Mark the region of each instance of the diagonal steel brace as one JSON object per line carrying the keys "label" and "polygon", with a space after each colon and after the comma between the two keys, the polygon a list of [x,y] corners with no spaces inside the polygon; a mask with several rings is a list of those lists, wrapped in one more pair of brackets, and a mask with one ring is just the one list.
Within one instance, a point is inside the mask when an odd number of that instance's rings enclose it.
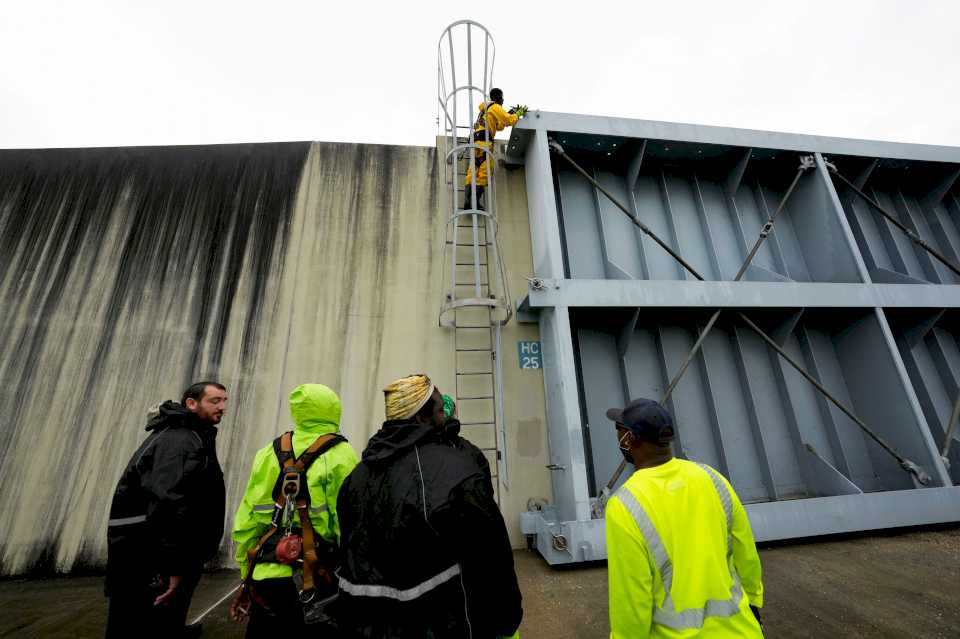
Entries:
{"label": "diagonal steel brace", "polygon": [[835,165],[830,162],[825,162],[828,170],[840,180],[846,186],[866,202],[882,216],[901,231],[914,243],[926,251],[955,274],[960,275],[960,268],[950,260],[890,213],[883,208],[876,200],[872,198],[839,172]]}
{"label": "diagonal steel brace", "polygon": [[[737,314],[747,326],[760,337],[832,403],[845,414],[872,439],[896,460],[903,470],[913,475],[919,483],[925,485],[930,482],[930,477],[922,468],[896,451],[878,434],[835,397],[814,377],[809,373],[767,334],[744,314],[740,312]],[[574,160],[566,154],[562,146],[551,138],[549,144],[550,150],[564,159],[623,212],[628,216],[632,223],[664,249],[698,280],[705,281],[704,277],[639,219],[601,185]],[[775,212],[768,221],[737,275],[741,278],[764,240],[769,233],[768,225],[772,228],[773,219],[783,208],[788,198],[792,193],[802,173],[813,166],[804,159],[791,186]],[[667,396],[671,393],[697,351],[702,345],[708,331],[712,328],[720,314],[720,309],[714,313],[707,326],[698,339],[691,354],[687,357],[681,370],[671,382]],[[603,491],[607,495],[627,465],[624,461]]]}
{"label": "diagonal steel brace", "polygon": [[960,392],[959,392],[946,430],[944,442],[941,454],[942,459],[949,469],[949,454],[954,432],[960,419]]}

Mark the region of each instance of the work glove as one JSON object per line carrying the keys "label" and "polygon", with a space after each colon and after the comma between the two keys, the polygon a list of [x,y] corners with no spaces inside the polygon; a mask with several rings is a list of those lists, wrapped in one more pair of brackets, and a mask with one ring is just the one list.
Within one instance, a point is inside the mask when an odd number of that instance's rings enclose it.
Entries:
{"label": "work glove", "polygon": [[512,107],[510,113],[515,113],[519,118],[523,118],[529,110],[527,105],[517,105]]}

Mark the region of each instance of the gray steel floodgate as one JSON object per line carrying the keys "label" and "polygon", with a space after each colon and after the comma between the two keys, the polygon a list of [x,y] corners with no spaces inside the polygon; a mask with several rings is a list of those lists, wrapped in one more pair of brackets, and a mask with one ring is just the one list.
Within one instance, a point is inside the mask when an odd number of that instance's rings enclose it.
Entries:
{"label": "gray steel floodgate", "polygon": [[[735,308],[747,315],[895,450],[921,467],[932,480],[923,488],[853,422],[730,313],[724,313],[669,402],[678,420],[678,453],[724,471],[746,503],[759,539],[776,539],[960,519],[960,495],[938,453],[960,382],[960,352],[955,325],[960,296],[957,276],[843,184],[835,172],[848,177],[921,240],[950,260],[960,255],[960,149],[867,142],[541,112],[517,127],[509,146],[511,156],[525,163],[537,280],[520,307],[541,314],[555,498],[552,508],[524,516],[525,530],[552,564],[605,557],[596,497],[620,460],[603,410],[637,396],[660,397],[714,309]],[[556,139],[576,162],[710,281],[696,282],[590,182],[548,151],[547,140]],[[796,172],[800,155],[814,154],[816,169],[805,173],[741,284],[729,282]]]}

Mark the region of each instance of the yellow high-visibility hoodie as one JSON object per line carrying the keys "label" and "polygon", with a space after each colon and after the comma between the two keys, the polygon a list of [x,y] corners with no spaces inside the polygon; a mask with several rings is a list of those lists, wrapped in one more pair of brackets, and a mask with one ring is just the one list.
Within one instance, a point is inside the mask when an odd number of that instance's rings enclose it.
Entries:
{"label": "yellow high-visibility hoodie", "polygon": [[[235,559],[240,567],[241,579],[247,575],[247,553],[270,528],[274,504],[272,492],[281,470],[271,442],[256,453],[245,493],[235,515],[233,537],[236,547]],[[305,474],[311,501],[310,518],[317,536],[331,543],[339,544],[340,534],[337,512],[337,497],[341,484],[358,463],[357,455],[348,443],[342,442],[335,445],[314,461]],[[322,384],[303,384],[294,389],[289,398],[290,408],[295,425],[292,441],[294,455],[299,457],[319,436],[339,432],[341,405],[339,398],[332,390]],[[292,576],[291,566],[277,563],[257,562],[253,576],[255,580]]]}
{"label": "yellow high-visibility hoodie", "polygon": [[763,607],[761,565],[745,510],[728,481],[711,467],[674,458],[665,464],[636,471],[608,503],[606,514],[611,639],[762,638],[762,631],[749,606]]}
{"label": "yellow high-visibility hoodie", "polygon": [[[485,119],[487,127],[489,131],[489,138],[491,142],[498,131],[503,131],[506,127],[515,125],[520,119],[517,115],[508,113],[498,102],[489,101],[480,104],[478,108],[481,115],[478,116],[478,126],[475,126],[475,130],[482,130],[484,126],[480,123]],[[486,111],[485,118],[483,115],[485,109]]]}

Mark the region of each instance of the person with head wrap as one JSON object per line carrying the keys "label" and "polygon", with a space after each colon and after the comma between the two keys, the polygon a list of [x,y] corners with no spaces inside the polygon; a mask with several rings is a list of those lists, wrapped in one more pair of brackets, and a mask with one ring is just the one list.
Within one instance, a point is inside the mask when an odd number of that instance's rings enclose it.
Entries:
{"label": "person with head wrap", "polygon": [[427,375],[417,374],[398,379],[384,388],[386,421],[370,441],[357,467],[344,483],[338,497],[341,537],[340,595],[335,613],[343,637],[470,637],[480,639],[516,636],[523,613],[509,538],[494,496],[489,467],[479,448],[459,436],[460,425],[453,409]]}

